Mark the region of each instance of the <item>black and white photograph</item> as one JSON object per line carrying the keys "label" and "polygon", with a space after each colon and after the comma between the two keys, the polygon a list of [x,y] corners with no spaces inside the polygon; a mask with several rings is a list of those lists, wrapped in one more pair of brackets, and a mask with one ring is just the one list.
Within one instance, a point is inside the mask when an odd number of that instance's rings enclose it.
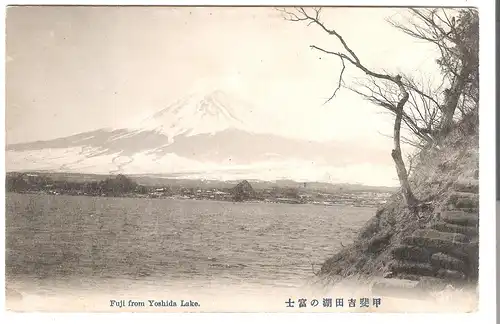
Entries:
{"label": "black and white photograph", "polygon": [[15,312],[282,312],[383,313],[440,312],[471,313],[479,311],[479,9],[472,7],[423,7],[125,6],[16,6],[6,7],[5,60],[5,281],[6,309]]}

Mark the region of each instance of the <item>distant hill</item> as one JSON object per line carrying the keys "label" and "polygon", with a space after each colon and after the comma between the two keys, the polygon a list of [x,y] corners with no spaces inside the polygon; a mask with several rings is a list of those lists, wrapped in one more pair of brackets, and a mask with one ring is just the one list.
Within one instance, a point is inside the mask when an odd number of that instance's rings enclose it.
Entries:
{"label": "distant hill", "polygon": [[236,185],[235,187],[231,189],[231,192],[235,201],[243,201],[248,200],[255,199],[257,195],[256,194],[254,190],[250,184],[247,180],[244,180]]}

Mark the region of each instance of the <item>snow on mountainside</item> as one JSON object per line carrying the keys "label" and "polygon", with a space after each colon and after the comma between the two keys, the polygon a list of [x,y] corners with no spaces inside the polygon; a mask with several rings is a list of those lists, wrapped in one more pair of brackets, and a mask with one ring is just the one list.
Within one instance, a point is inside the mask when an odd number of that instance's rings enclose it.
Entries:
{"label": "snow on mountainside", "polygon": [[95,174],[122,174],[143,175],[154,174],[159,177],[190,179],[201,179],[225,181],[247,179],[257,179],[263,181],[273,181],[283,179],[298,181],[315,181],[331,183],[357,183],[365,185],[382,185],[393,186],[398,183],[390,179],[394,177],[394,168],[390,165],[359,163],[342,166],[312,163],[306,159],[284,158],[280,160],[269,161],[263,160],[252,163],[236,164],[229,160],[223,163],[203,162],[169,153],[153,158],[148,152],[135,154],[131,156],[122,156],[118,153],[106,155],[82,157],[78,155],[82,148],[75,147],[68,149],[47,149],[23,152],[9,152],[7,172],[22,171],[44,171]]}
{"label": "snow on mountainside", "polygon": [[131,125],[125,125],[124,128],[130,131],[130,136],[139,132],[150,131],[164,135],[168,138],[168,143],[172,143],[175,137],[180,135],[187,136],[191,136],[201,134],[214,134],[221,131],[232,128],[248,131],[251,131],[251,127],[247,124],[252,120],[253,107],[244,102],[237,100],[221,90],[216,90],[206,94],[191,94],[156,112],[139,122],[133,121]]}
{"label": "snow on mountainside", "polygon": [[[287,178],[292,180],[348,181],[344,176],[351,176],[371,174],[378,174],[383,178],[390,172],[386,165],[391,165],[390,156],[374,149],[353,150],[351,146],[335,142],[318,142],[288,138],[276,135],[252,132],[253,125],[264,122],[266,118],[254,112],[252,107],[232,98],[221,91],[215,91],[205,95],[192,95],[184,98],[144,119],[129,123],[118,129],[100,129],[51,140],[7,145],[6,150],[6,171],[28,171],[77,172],[103,174],[144,174],[153,173],[171,175],[182,173],[187,177],[201,177],[216,179],[232,179],[249,177],[257,179]],[[370,156],[370,165],[366,165],[366,156]]]}

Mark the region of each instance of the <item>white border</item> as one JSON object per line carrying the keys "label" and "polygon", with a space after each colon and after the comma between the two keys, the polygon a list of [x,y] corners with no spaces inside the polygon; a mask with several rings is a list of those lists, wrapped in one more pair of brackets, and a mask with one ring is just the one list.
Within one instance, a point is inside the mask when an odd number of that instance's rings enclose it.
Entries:
{"label": "white border", "polygon": [[[62,314],[37,313],[25,314],[2,313],[7,323],[22,323],[29,322],[50,323],[58,322],[65,323],[85,323],[102,320],[106,321],[115,320],[121,323],[133,323],[139,320],[177,323],[185,321],[195,320],[232,323],[236,322],[243,323],[261,321],[275,322],[283,320],[290,324],[306,321],[336,321],[343,323],[366,321],[373,323],[408,323],[451,322],[455,324],[477,322],[489,322],[496,314],[496,280],[495,221],[496,217],[495,194],[495,91],[495,13],[493,1],[442,1],[431,0],[419,1],[395,0],[363,1],[357,0],[345,1],[323,1],[317,0],[309,5],[385,6],[475,6],[480,8],[480,97],[481,102],[480,125],[480,209],[482,217],[480,223],[480,305],[478,313],[468,314],[327,314],[278,314],[255,313],[239,314],[235,313],[217,314]],[[274,1],[270,3],[247,1],[232,2],[220,0],[216,1],[117,1],[63,1],[57,0],[45,1],[24,0],[26,1],[10,1],[8,5],[39,5],[43,4],[60,5],[195,5],[199,6],[206,5],[306,5],[306,1]],[[5,33],[2,33],[2,53],[5,63]],[[1,267],[0,280],[4,284],[5,269]],[[5,177],[1,176],[1,190],[5,191]],[[5,87],[1,87],[1,95],[5,104]],[[4,295],[2,293],[0,309],[4,311]],[[1,211],[5,212],[5,200],[2,199]],[[1,132],[1,138],[5,146],[5,132]],[[6,5],[2,9],[5,24]],[[5,218],[3,218],[2,227],[5,234]],[[6,257],[2,252],[1,256],[3,265]],[[3,251],[5,247],[5,240],[1,240]],[[2,75],[5,82],[5,70],[2,68]],[[5,162],[5,151],[0,151]],[[2,168],[5,174],[5,163]],[[366,28],[361,25],[356,28]],[[5,119],[5,112],[1,118]]]}

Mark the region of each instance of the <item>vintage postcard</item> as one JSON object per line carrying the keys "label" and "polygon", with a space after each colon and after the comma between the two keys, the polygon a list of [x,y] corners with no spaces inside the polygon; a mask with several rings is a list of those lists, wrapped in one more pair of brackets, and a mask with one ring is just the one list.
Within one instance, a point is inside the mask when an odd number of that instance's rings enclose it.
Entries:
{"label": "vintage postcard", "polygon": [[367,7],[15,6],[9,6],[6,17],[6,171],[5,256],[6,310],[17,312],[365,312],[476,312],[478,308],[479,228],[479,10],[473,7],[437,8]]}

